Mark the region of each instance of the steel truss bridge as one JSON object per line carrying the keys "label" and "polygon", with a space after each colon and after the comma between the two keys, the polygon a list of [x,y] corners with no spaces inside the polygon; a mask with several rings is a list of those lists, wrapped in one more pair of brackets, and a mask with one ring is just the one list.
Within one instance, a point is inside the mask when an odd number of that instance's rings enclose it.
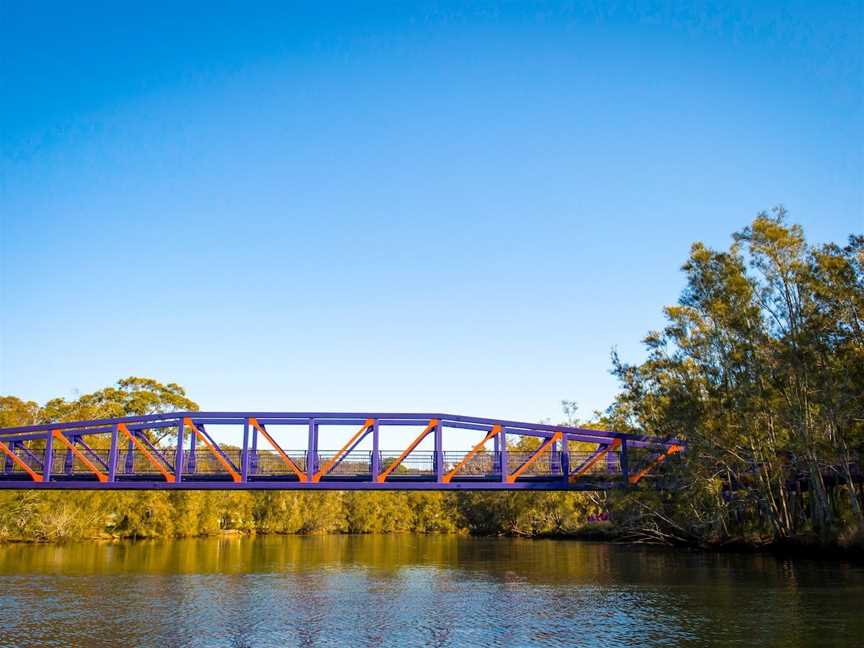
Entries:
{"label": "steel truss bridge", "polygon": [[[0,429],[0,489],[172,489],[507,490],[604,490],[632,485],[649,476],[661,488],[655,468],[686,448],[684,441],[591,429],[429,413],[174,412],[152,415],[59,423]],[[444,447],[444,430],[467,430],[477,433],[477,443],[469,450],[451,451]],[[339,450],[319,449],[319,432],[323,426],[351,426]],[[381,450],[396,428],[413,428],[417,435],[406,448],[395,450]],[[217,443],[212,432],[216,426],[233,426],[235,432],[243,431],[240,446]],[[431,435],[432,450],[417,449]],[[515,443],[525,437],[536,439],[528,445]]]}

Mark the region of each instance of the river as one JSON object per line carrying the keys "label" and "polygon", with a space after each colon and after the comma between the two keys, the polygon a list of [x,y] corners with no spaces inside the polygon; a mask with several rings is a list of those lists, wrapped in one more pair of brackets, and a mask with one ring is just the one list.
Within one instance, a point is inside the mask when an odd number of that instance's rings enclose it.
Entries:
{"label": "river", "polygon": [[410,536],[273,536],[54,545],[0,545],[0,646],[189,646],[245,648],[296,646],[483,646],[864,646],[864,567],[840,561],[788,560],[766,555],[717,554],[572,541]]}

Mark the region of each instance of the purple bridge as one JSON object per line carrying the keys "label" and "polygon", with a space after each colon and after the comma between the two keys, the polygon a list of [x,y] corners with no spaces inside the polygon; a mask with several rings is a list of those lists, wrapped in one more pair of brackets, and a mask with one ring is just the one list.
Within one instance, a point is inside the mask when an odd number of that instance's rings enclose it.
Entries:
{"label": "purple bridge", "polygon": [[[655,467],[685,449],[684,441],[599,430],[442,414],[412,413],[175,412],[142,416],[57,423],[0,429],[0,489],[221,489],[456,490],[603,490],[632,485],[647,477],[659,488],[665,481],[656,475]],[[445,430],[469,430],[478,436],[471,450],[445,450]],[[319,432],[324,425],[349,430],[339,450],[319,449]],[[404,449],[381,450],[396,428],[412,430],[413,441]],[[241,443],[234,445],[215,442],[213,431],[230,426]]]}

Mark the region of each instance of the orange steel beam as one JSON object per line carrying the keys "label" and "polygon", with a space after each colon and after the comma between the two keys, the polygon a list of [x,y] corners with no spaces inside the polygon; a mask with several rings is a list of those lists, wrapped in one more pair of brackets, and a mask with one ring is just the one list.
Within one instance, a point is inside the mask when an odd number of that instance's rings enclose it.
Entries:
{"label": "orange steel beam", "polygon": [[647,474],[667,458],[672,455],[683,450],[682,446],[672,444],[666,452],[660,455],[650,464],[638,473],[630,477],[629,484],[634,485],[637,483]]}
{"label": "orange steel beam", "polygon": [[52,432],[53,437],[63,443],[89,470],[95,474],[99,482],[106,483],[109,477],[102,472],[71,442],[63,434],[60,430],[55,429]]}
{"label": "orange steel beam", "polygon": [[452,470],[442,477],[442,481],[445,483],[449,483],[456,474],[475,454],[481,450],[486,443],[502,431],[502,425],[494,425],[490,431],[481,442],[474,446]]}
{"label": "orange steel beam", "polygon": [[348,450],[357,439],[371,427],[374,425],[374,419],[367,419],[363,425],[351,439],[322,467],[313,476],[312,482],[316,483],[320,481],[321,477],[325,476],[340,459],[343,454]]}
{"label": "orange steel beam", "polygon": [[125,433],[139,451],[141,451],[148,460],[164,477],[167,482],[175,483],[175,476],[168,471],[152,454],[146,446],[134,435],[131,432],[124,423],[118,423],[118,429]]}
{"label": "orange steel beam", "polygon": [[377,482],[382,483],[386,480],[387,476],[395,470],[402,462],[431,431],[438,425],[439,421],[436,419],[432,419],[427,426],[399,457],[385,470],[378,475]]}
{"label": "orange steel beam", "polygon": [[4,443],[0,442],[0,450],[15,462],[20,467],[36,482],[43,482],[43,477],[34,471],[9,448]]}
{"label": "orange steel beam", "polygon": [[555,443],[563,437],[562,432],[555,432],[552,437],[546,440],[529,459],[522,464],[515,472],[507,477],[507,483],[514,483],[519,476],[543,453],[549,449],[553,443]]}
{"label": "orange steel beam", "polygon": [[254,417],[250,417],[249,422],[276,450],[280,457],[298,477],[299,481],[303,482],[307,482],[307,476],[297,465],[284,451],[259,422]]}
{"label": "orange steel beam", "polygon": [[234,469],[209,440],[197,427],[193,422],[190,417],[184,417],[184,424],[191,428],[198,437],[208,448],[215,457],[231,476],[233,481],[236,483],[240,483],[242,479],[241,475],[234,470]]}
{"label": "orange steel beam", "polygon": [[588,461],[568,478],[571,482],[575,482],[579,477],[585,473],[598,461],[604,457],[609,452],[617,448],[621,445],[620,439],[615,438],[612,443],[607,445],[603,450],[598,453]]}

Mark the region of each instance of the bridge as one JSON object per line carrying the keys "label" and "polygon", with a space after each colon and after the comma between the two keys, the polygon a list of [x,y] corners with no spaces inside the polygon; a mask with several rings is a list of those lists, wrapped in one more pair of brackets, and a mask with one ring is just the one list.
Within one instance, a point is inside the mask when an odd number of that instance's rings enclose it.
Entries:
{"label": "bridge", "polygon": [[[646,478],[655,479],[657,467],[686,448],[685,442],[672,438],[666,439],[601,430],[432,413],[338,413],[202,412],[194,411],[45,424],[0,429],[0,489],[198,489],[469,490],[606,490],[634,485]],[[454,429],[477,434],[476,443],[469,450],[446,450],[444,440]],[[338,450],[319,449],[319,435],[325,426],[348,431]],[[400,450],[381,450],[397,430],[408,431],[413,440]],[[226,427],[243,442],[234,445],[216,442],[216,435],[224,439]]]}

